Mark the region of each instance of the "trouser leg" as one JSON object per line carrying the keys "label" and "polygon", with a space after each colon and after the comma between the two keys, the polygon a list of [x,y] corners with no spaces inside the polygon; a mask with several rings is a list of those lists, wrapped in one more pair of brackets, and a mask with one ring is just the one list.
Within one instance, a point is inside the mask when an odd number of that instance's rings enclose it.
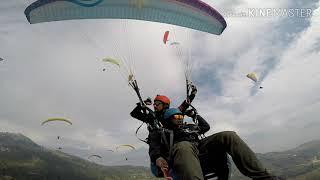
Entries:
{"label": "trouser leg", "polygon": [[240,172],[246,176],[253,178],[267,178],[272,177],[265,169],[257,158],[255,154],[248,146],[235,132],[229,131],[224,132],[216,133],[202,140],[199,145],[200,150],[206,149],[210,155],[215,156],[216,153],[219,154],[222,152],[226,152],[231,156],[233,160]]}
{"label": "trouser leg", "polygon": [[198,153],[197,144],[192,143],[187,141],[183,141],[178,143],[174,144],[172,151],[173,169],[177,178],[180,180],[203,180],[203,175],[198,156]]}
{"label": "trouser leg", "polygon": [[199,157],[203,173],[205,174],[203,175],[214,173],[218,178],[218,180],[228,180],[230,174],[231,168],[229,164],[229,160],[228,155],[225,151],[218,151],[218,149],[215,149],[215,151],[210,151],[210,154],[205,148],[201,147],[203,148],[199,148]]}

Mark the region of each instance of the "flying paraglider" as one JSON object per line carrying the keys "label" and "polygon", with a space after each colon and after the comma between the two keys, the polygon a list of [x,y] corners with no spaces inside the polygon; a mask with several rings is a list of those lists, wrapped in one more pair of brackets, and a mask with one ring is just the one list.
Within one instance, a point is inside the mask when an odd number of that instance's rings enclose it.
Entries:
{"label": "flying paraglider", "polygon": [[111,58],[105,58],[101,61],[109,63],[116,65],[120,68],[120,64],[118,60]]}
{"label": "flying paraglider", "polygon": [[[37,0],[27,7],[24,12],[29,23],[32,24],[47,22],[80,19],[120,19],[125,22],[135,20],[148,21],[169,24],[217,35],[221,34],[227,26],[226,22],[222,15],[212,7],[200,0],[162,1],[152,0],[154,1],[136,0],[137,1],[129,0]],[[124,76],[126,81],[128,76],[128,83],[136,93],[142,103],[142,100],[137,81],[134,76],[134,70],[131,66],[135,63],[130,62],[126,62],[122,65],[130,65],[127,67],[118,68],[124,71],[123,78]],[[121,61],[133,61],[131,56],[128,58],[121,59]],[[127,25],[123,29],[127,35]],[[168,37],[164,37],[164,42],[166,42]],[[187,88],[189,84],[187,80]],[[169,36],[169,31],[166,35]],[[107,69],[103,69],[104,72]]]}
{"label": "flying paraglider", "polygon": [[99,155],[98,155],[95,154],[91,155],[87,158],[89,159],[94,157],[102,159],[103,158]]}
{"label": "flying paraglider", "polygon": [[170,31],[166,31],[164,34],[163,39],[163,43],[166,44],[168,40],[169,32]]}
{"label": "flying paraglider", "polygon": [[170,45],[180,45],[180,43],[178,42],[174,42],[170,43]]}
{"label": "flying paraglider", "polygon": [[257,82],[258,80],[256,73],[252,72],[252,73],[247,74],[247,77],[252,80],[252,81]]}
{"label": "flying paraglider", "polygon": [[69,124],[70,125],[72,125],[72,122],[69,120],[65,118],[50,118],[46,120],[41,123],[41,125],[43,125],[47,123],[56,121],[65,122]]}
{"label": "flying paraglider", "polygon": [[127,149],[131,150],[135,150],[135,147],[129,144],[122,144],[124,145],[120,145],[116,147],[116,150],[118,151],[125,150],[129,150]]}
{"label": "flying paraglider", "polygon": [[181,1],[178,3],[174,1],[153,1],[141,3],[141,1],[115,0],[94,0],[90,1],[86,0],[72,0],[74,1],[66,0],[38,0],[27,7],[24,12],[28,21],[32,24],[46,22],[77,19],[131,19],[164,23],[171,24],[219,35],[223,32],[227,25],[222,15],[220,14],[213,8],[207,4],[199,0]]}
{"label": "flying paraglider", "polygon": [[[105,58],[103,59],[102,60],[102,61],[108,63],[118,66],[120,69],[120,64],[118,60],[111,58]],[[106,68],[103,68],[103,71],[106,71]]]}
{"label": "flying paraglider", "polygon": [[[163,43],[166,44],[167,44],[167,43],[169,40],[169,31],[165,31],[163,38]],[[174,41],[169,44],[171,45],[179,45],[180,43],[176,41]]]}
{"label": "flying paraglider", "polygon": [[[253,81],[253,82],[257,84],[258,82],[258,78],[255,72],[253,72],[248,74],[245,76]],[[261,89],[264,87],[260,86],[260,90]]]}
{"label": "flying paraglider", "polygon": [[[135,150],[135,147],[131,145],[127,144],[122,144],[124,145],[120,145],[116,147],[116,151],[120,152],[123,151],[128,151],[126,152],[133,150]],[[128,159],[128,158],[126,155],[125,158],[126,162]]]}

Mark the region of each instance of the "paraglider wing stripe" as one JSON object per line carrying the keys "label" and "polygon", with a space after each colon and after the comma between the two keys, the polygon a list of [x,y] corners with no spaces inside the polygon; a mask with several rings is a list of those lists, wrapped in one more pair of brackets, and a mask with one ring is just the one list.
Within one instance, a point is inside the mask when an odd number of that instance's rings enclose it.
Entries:
{"label": "paraglider wing stripe", "polygon": [[39,0],[34,2],[26,8],[24,12],[26,16],[28,21],[32,24],[31,22],[30,15],[31,12],[36,9],[47,4],[57,1],[65,1],[63,0]]}
{"label": "paraglider wing stripe", "polygon": [[26,8],[24,12],[29,22],[31,23],[30,18],[30,12],[38,8],[47,4],[49,4],[54,2],[63,1],[68,1],[76,4],[80,6],[87,7],[91,7],[95,6],[104,1],[105,0],[83,0],[87,3],[81,2],[81,0],[39,0],[33,3],[29,6]]}
{"label": "paraglider wing stripe", "polygon": [[208,5],[198,0],[149,0],[140,8],[133,5],[132,1],[116,0],[68,0],[38,0],[26,8],[25,13],[28,20],[31,24],[44,22],[79,19],[96,19],[100,18],[113,19],[132,19],[157,22],[171,24],[185,27],[213,34],[221,34],[226,27],[226,23],[223,17],[218,12]]}
{"label": "paraglider wing stripe", "polygon": [[206,12],[209,15],[215,18],[222,24],[225,29],[227,25],[225,20],[221,14],[212,7],[207,4],[206,3],[199,0],[175,0],[189,5],[196,8],[200,11],[202,12]]}

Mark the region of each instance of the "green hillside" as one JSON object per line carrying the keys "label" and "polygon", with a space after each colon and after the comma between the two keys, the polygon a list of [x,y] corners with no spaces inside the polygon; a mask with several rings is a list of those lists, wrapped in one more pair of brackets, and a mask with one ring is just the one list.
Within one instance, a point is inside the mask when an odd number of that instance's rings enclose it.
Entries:
{"label": "green hillside", "polygon": [[[6,133],[0,133],[0,180],[9,180],[13,179],[20,180],[128,180],[135,179],[139,180],[152,179],[158,179],[151,176],[149,168],[136,166],[104,166],[96,164],[72,155],[66,154],[60,151],[53,150],[49,150],[36,144],[28,138],[20,134]],[[258,157],[268,169],[275,174],[285,177],[289,180],[320,180],[320,141],[311,141],[291,150],[280,152],[273,152],[262,154],[257,154]],[[239,172],[234,164],[232,166],[232,180],[243,180],[250,179],[245,177]]]}
{"label": "green hillside", "polygon": [[108,180],[115,179],[113,180],[148,179],[156,179],[151,176],[149,168],[144,167],[122,166],[117,167],[115,166],[110,167],[98,165],[77,157],[63,153],[63,152],[46,149],[36,144],[28,138],[20,134],[4,133],[0,133],[0,180],[13,178],[19,180]]}
{"label": "green hillside", "polygon": [[[275,174],[280,175],[288,179],[307,180],[320,180],[320,141],[312,141],[307,143],[303,144],[296,148],[287,151],[279,152],[273,152],[262,154],[257,154],[258,158],[261,160],[265,167]],[[233,164],[233,180],[249,179],[242,176]]]}

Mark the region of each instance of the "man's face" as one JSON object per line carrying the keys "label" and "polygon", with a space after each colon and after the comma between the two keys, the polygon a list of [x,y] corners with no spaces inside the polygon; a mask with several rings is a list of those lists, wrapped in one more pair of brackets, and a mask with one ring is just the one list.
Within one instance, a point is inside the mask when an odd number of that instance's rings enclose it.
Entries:
{"label": "man's face", "polygon": [[176,125],[176,126],[180,126],[184,124],[183,123],[184,116],[180,114],[178,114],[171,117],[171,119],[172,123]]}
{"label": "man's face", "polygon": [[162,106],[164,106],[162,102],[160,101],[154,101],[153,106],[154,106],[154,110],[157,112],[158,112],[162,111],[164,107]]}

